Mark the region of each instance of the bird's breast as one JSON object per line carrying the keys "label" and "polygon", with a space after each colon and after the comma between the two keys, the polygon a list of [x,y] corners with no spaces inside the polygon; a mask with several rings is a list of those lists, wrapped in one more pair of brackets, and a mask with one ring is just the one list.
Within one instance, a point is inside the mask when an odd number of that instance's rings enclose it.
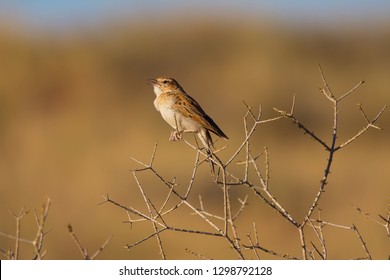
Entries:
{"label": "bird's breast", "polygon": [[173,105],[175,101],[174,96],[171,95],[166,93],[163,93],[156,97],[154,101],[154,103],[156,110],[160,112],[164,120],[173,127],[176,127],[175,114],[175,110],[173,109]]}
{"label": "bird's breast", "polygon": [[173,106],[176,102],[175,96],[171,94],[162,94],[155,99],[154,104],[156,108],[161,114],[164,120],[172,127],[176,129],[183,130],[189,130],[194,132],[199,130],[201,126],[193,119],[183,115],[182,113]]}
{"label": "bird's breast", "polygon": [[155,108],[159,111],[166,109],[171,109],[175,102],[175,99],[173,95],[165,93],[163,93],[156,97],[156,98],[154,101]]}

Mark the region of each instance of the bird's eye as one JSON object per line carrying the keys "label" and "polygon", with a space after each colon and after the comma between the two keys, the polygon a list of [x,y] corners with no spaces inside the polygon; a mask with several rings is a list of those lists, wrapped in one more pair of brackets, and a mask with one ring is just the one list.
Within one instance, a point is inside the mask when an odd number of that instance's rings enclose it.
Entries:
{"label": "bird's eye", "polygon": [[166,84],[169,82],[166,80],[164,80],[163,83]]}

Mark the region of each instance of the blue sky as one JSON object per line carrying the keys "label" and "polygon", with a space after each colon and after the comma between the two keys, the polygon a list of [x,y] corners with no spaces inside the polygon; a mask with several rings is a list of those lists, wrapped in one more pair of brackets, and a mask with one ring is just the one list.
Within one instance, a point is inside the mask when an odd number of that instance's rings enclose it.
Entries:
{"label": "blue sky", "polygon": [[254,17],[264,17],[272,19],[295,22],[325,23],[340,20],[347,22],[357,22],[385,18],[390,15],[390,0],[329,0],[325,1],[295,0],[244,0],[240,1],[226,0],[215,0],[211,1],[201,0],[194,1],[164,0],[77,0],[56,1],[52,0],[7,0],[0,2],[0,18],[21,22],[28,26],[40,28],[52,28],[79,25],[89,25],[106,20],[118,18],[138,18],[152,16],[156,14],[160,16],[171,15],[177,13],[195,12],[220,15],[226,12],[237,12]]}

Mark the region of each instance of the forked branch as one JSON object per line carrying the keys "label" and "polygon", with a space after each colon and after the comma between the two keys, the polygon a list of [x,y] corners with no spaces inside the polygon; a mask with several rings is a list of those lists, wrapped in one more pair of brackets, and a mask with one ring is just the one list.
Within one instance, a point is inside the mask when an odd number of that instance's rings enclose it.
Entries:
{"label": "forked branch", "polygon": [[[320,66],[319,70],[323,84],[320,91],[331,105],[333,116],[330,143],[326,143],[320,136],[300,120],[295,111],[296,99],[294,94],[290,110],[274,109],[279,115],[264,120],[261,106],[256,113],[244,102],[246,110],[243,120],[244,128],[244,136],[242,140],[225,160],[219,154],[224,148],[210,155],[197,145],[183,139],[184,143],[195,151],[195,160],[190,180],[185,185],[184,196],[177,186],[176,180],[168,181],[153,165],[157,149],[157,143],[154,148],[148,164],[131,157],[141,167],[132,171],[134,179],[147,210],[146,212],[142,211],[130,206],[126,206],[106,196],[104,201],[122,209],[128,214],[130,224],[148,222],[152,225],[152,232],[143,238],[125,246],[128,250],[142,244],[150,239],[155,238],[162,258],[166,259],[164,236],[170,232],[179,232],[224,239],[239,259],[247,259],[249,254],[257,259],[261,259],[263,254],[286,259],[298,259],[290,254],[278,252],[260,244],[255,221],[253,233],[243,232],[237,224],[237,222],[249,206],[250,196],[246,193],[243,199],[232,195],[231,188],[238,188],[251,191],[252,195],[264,202],[266,206],[276,211],[282,220],[290,223],[297,231],[302,259],[328,259],[329,251],[323,229],[327,227],[339,227],[353,231],[362,245],[368,259],[372,258],[367,245],[356,226],[339,226],[322,220],[319,207],[332,170],[335,153],[353,142],[371,128],[381,129],[376,123],[385,111],[386,105],[372,119],[368,118],[362,107],[358,107],[366,123],[360,131],[348,139],[338,144],[340,103],[356,92],[364,82],[362,80],[345,93],[338,96],[331,89]],[[254,156],[252,139],[255,132],[260,125],[280,120],[286,118],[290,120],[307,135],[327,151],[327,156],[324,171],[318,187],[318,191],[311,201],[305,214],[301,217],[294,217],[277,197],[271,185],[270,174],[270,159],[267,147],[261,155]],[[218,167],[218,172],[213,175],[213,183],[219,187],[223,199],[219,214],[208,211],[200,195],[196,201],[190,199],[200,167],[206,162],[211,162]],[[203,230],[187,227],[179,227],[169,222],[166,216],[181,211],[184,207],[188,209],[207,226],[209,230]],[[158,203],[152,199],[145,190],[145,185],[137,175],[141,172],[149,172],[159,180],[166,188],[167,193],[162,203]],[[382,223],[389,233],[389,213],[386,218],[381,216]],[[235,174],[237,165],[243,167],[243,175],[239,176]],[[193,255],[203,256],[199,253],[186,247],[186,251]],[[258,160],[264,156],[264,167],[260,166]],[[316,220],[312,219],[313,214],[317,209],[319,214]],[[314,240],[308,232],[308,228],[314,232]],[[238,209],[233,202],[239,200]],[[239,156],[244,156],[244,160],[239,160]]]}

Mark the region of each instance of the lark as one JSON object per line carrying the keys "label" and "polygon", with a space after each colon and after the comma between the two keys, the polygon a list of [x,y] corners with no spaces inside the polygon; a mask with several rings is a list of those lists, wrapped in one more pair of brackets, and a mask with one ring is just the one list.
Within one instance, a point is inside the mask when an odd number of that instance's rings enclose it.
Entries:
{"label": "lark", "polygon": [[171,134],[169,140],[174,141],[182,139],[182,133],[196,133],[205,148],[208,155],[212,155],[213,141],[210,132],[224,139],[229,139],[226,135],[211,118],[208,116],[195,99],[188,95],[175,79],[171,78],[160,77],[155,79],[149,79],[148,81],[154,88],[154,92],[156,96],[154,103],[155,108],[160,112],[163,118],[174,130]]}

